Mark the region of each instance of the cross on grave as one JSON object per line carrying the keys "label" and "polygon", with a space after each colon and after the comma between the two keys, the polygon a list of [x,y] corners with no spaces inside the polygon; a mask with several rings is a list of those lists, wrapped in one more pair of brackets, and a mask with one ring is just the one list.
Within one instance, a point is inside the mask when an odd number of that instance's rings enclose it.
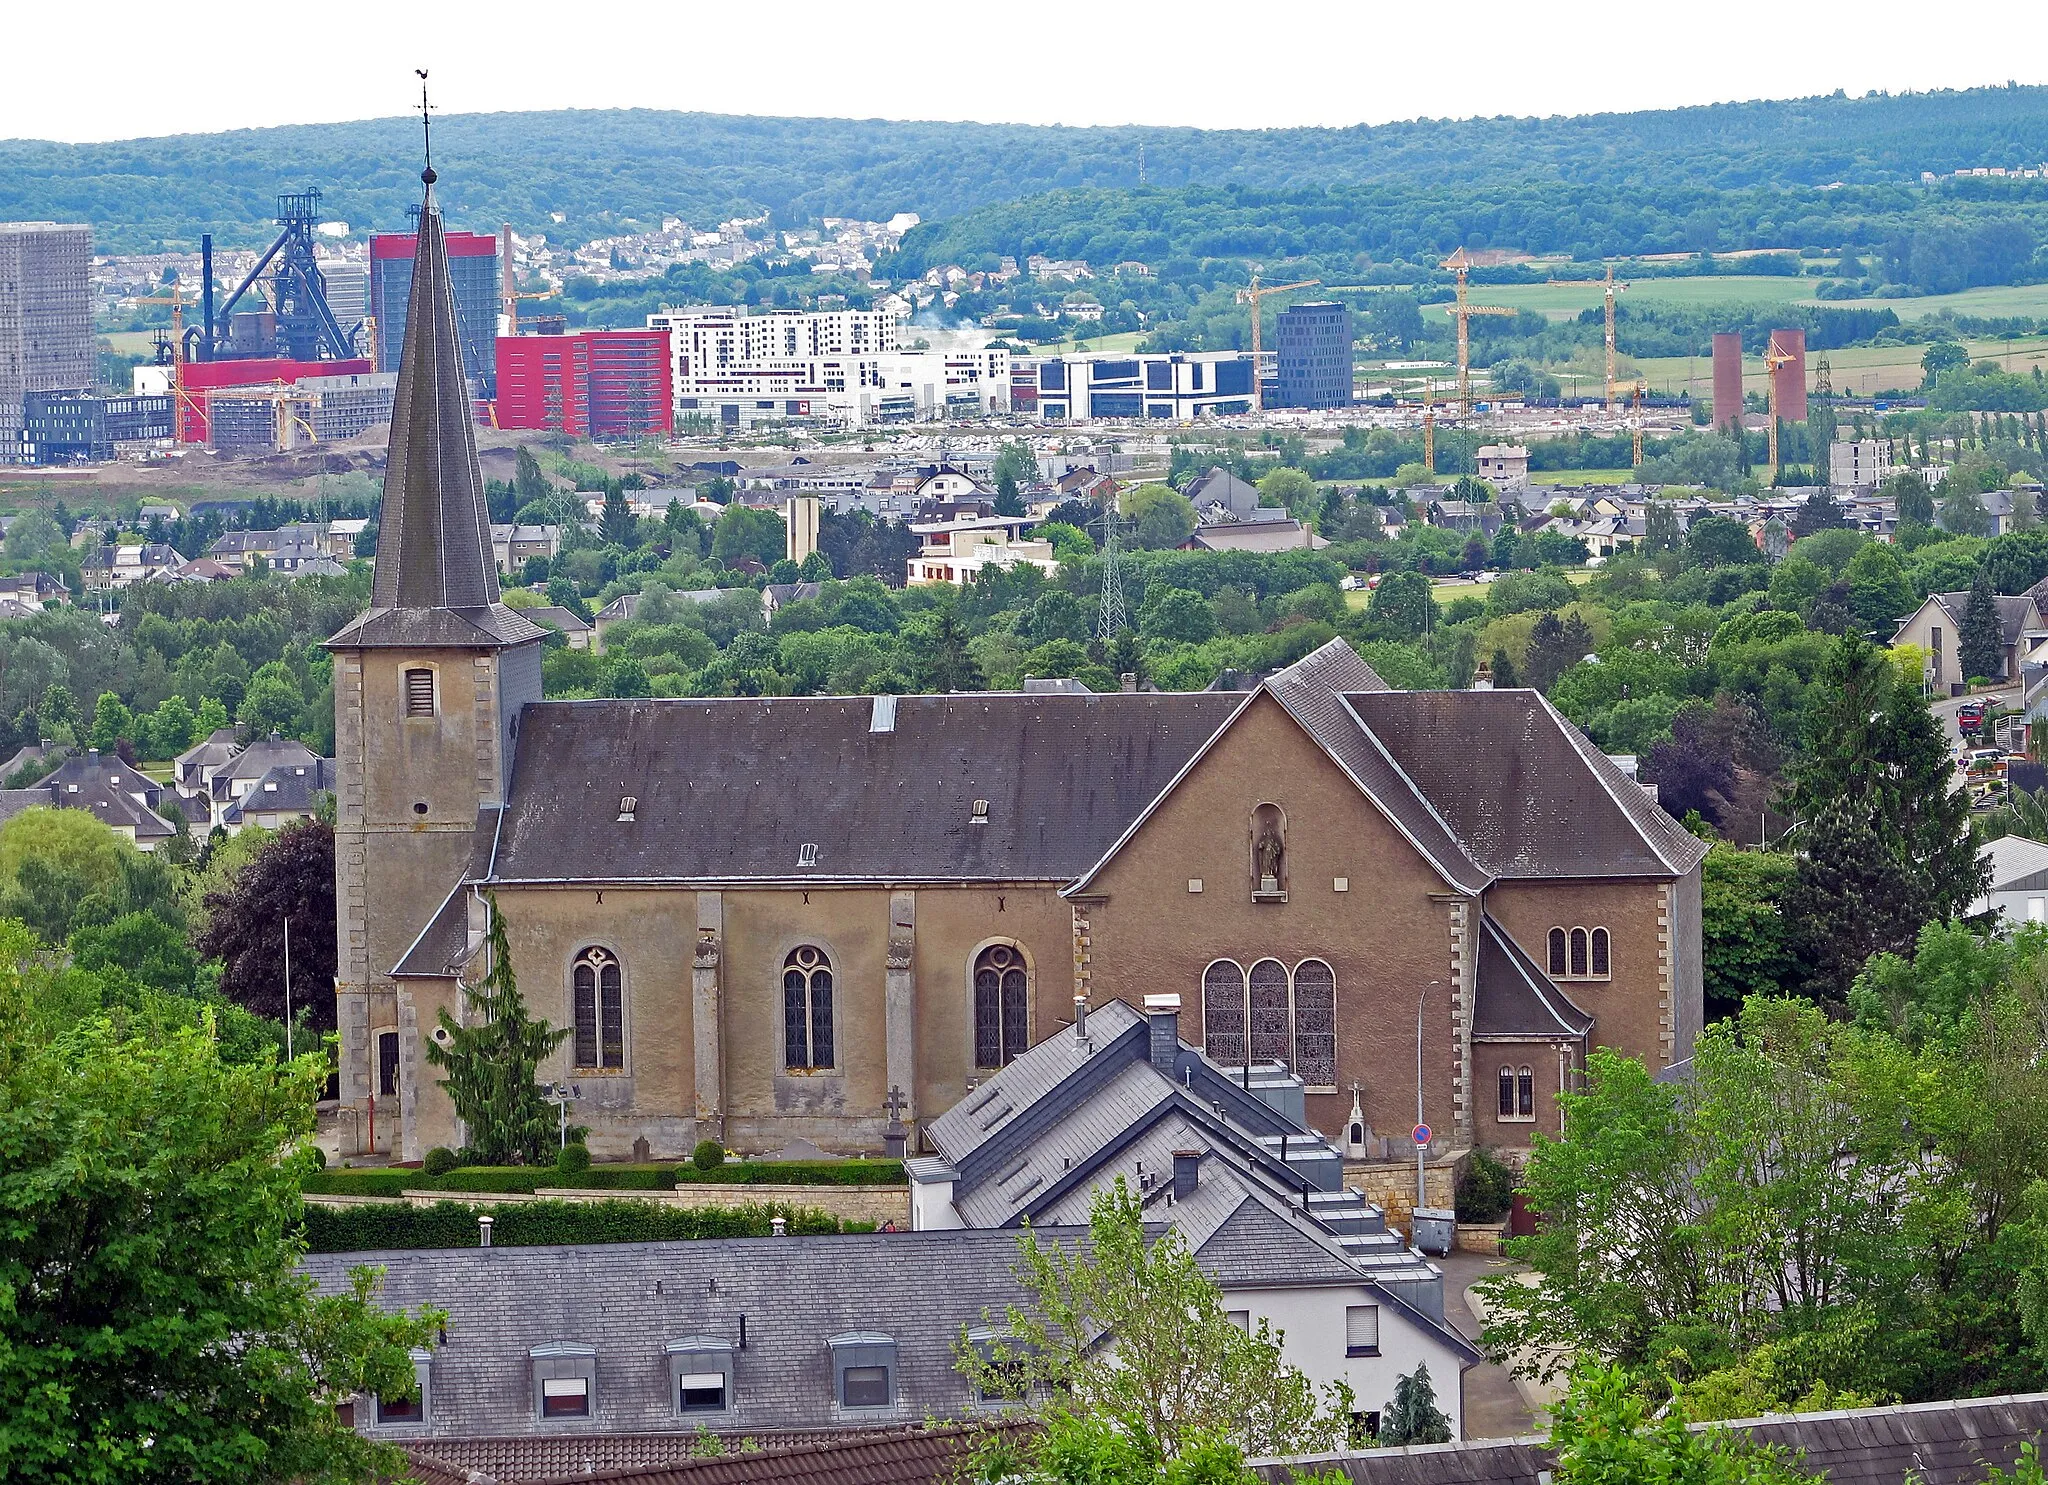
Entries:
{"label": "cross on grave", "polygon": [[882,1104],[889,1115],[889,1121],[885,1131],[885,1149],[890,1158],[903,1158],[907,1151],[907,1131],[901,1121],[900,1115],[908,1106],[908,1099],[899,1086],[892,1085]]}

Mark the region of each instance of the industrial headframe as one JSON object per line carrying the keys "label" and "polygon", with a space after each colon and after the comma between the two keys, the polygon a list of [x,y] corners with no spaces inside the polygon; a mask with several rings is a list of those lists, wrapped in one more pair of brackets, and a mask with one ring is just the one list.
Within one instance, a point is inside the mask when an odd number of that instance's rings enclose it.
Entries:
{"label": "industrial headframe", "polygon": [[[276,223],[281,230],[247,275],[216,310],[213,303],[212,234],[202,235],[202,322],[187,331],[186,359],[211,360],[280,355],[294,360],[345,359],[355,356],[361,321],[344,328],[335,318],[327,300],[325,282],[316,261],[314,238],[322,192],[316,187],[279,195]],[[238,341],[227,333],[238,304],[257,281],[267,277],[267,293],[275,319],[274,334]]]}

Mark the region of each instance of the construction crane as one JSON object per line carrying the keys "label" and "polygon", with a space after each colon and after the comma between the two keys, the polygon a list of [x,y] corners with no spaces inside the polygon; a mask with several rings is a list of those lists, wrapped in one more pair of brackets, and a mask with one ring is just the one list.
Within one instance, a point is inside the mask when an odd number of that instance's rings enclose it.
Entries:
{"label": "construction crane", "polygon": [[1769,484],[1775,488],[1780,474],[1779,424],[1780,418],[1780,401],[1778,387],[1778,371],[1798,359],[1794,354],[1780,350],[1774,334],[1767,344],[1764,360],[1767,382]]}
{"label": "construction crane", "polygon": [[507,327],[505,332],[509,337],[518,335],[518,302],[522,300],[542,300],[556,297],[554,290],[535,292],[522,292],[517,290],[513,257],[513,236],[511,223],[502,223],[500,238],[501,278],[501,304]]}
{"label": "construction crane", "polygon": [[1435,474],[1434,453],[1434,411],[1429,384],[1425,379],[1423,418],[1424,467],[1431,476]]}
{"label": "construction crane", "polygon": [[171,389],[174,406],[174,420],[179,420],[183,410],[188,408],[198,415],[198,404],[185,390],[182,373],[185,356],[182,310],[184,303],[181,283],[174,282],[170,295],[143,297],[133,301],[139,304],[167,304],[171,306],[173,323],[170,345]]}
{"label": "construction crane", "polygon": [[1612,262],[1607,265],[1604,287],[1605,334],[1604,338],[1605,360],[1605,406],[1611,413],[1616,402],[1616,369],[1617,357],[1616,334],[1616,296],[1628,286],[1626,282],[1616,283]]}
{"label": "construction crane", "polygon": [[1460,416],[1469,417],[1473,410],[1469,369],[1469,319],[1474,316],[1513,316],[1517,311],[1506,307],[1472,305],[1468,303],[1468,275],[1472,263],[1461,247],[1439,265],[1454,271],[1456,278],[1456,299],[1448,311],[1457,323],[1457,356]]}
{"label": "construction crane", "polygon": [[1249,305],[1251,309],[1251,348],[1253,356],[1253,400],[1255,412],[1263,412],[1263,386],[1261,352],[1261,300],[1267,296],[1320,285],[1320,281],[1314,279],[1278,286],[1261,287],[1258,275],[1254,272],[1248,288],[1237,290],[1236,302]]}
{"label": "construction crane", "polygon": [[1647,389],[1645,383],[1639,379],[1633,387],[1632,450],[1632,467],[1639,470],[1644,462],[1644,429],[1642,409],[1643,399]]}

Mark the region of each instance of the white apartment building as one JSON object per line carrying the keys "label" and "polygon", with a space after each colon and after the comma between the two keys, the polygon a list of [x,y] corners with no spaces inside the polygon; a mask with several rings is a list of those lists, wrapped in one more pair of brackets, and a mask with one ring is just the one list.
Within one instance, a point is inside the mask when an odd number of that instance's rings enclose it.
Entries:
{"label": "white apartment building", "polygon": [[742,307],[671,309],[648,317],[649,328],[667,330],[672,342],[673,393],[678,421],[708,416],[730,427],[800,418],[851,425],[983,416],[1009,409],[1010,353],[1001,350],[917,351],[900,349],[896,318],[885,311],[776,312],[749,316]]}
{"label": "white apartment building", "polygon": [[1012,370],[1012,404],[1016,411],[1050,422],[1126,419],[1188,420],[1247,413],[1252,409],[1252,359],[1247,352],[1211,352],[1207,353],[1081,354],[1056,357],[1019,357]]}
{"label": "white apartment building", "polygon": [[1885,439],[1838,440],[1831,445],[1829,474],[1831,484],[1857,489],[1875,488],[1891,476],[1892,468],[1890,441]]}

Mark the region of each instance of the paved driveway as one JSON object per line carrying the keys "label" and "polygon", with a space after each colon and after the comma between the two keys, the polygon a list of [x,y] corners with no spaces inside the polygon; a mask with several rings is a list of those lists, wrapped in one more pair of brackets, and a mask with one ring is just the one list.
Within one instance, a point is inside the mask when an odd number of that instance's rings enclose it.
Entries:
{"label": "paved driveway", "polygon": [[[1464,1375],[1464,1434],[1467,1439],[1513,1437],[1546,1431],[1545,1427],[1522,1394],[1510,1373],[1499,1364],[1483,1361]],[[1467,1299],[1467,1291],[1478,1279],[1514,1268],[1505,1260],[1459,1251],[1435,1262],[1444,1270],[1445,1317],[1454,1329],[1477,1345],[1480,1326]]]}

